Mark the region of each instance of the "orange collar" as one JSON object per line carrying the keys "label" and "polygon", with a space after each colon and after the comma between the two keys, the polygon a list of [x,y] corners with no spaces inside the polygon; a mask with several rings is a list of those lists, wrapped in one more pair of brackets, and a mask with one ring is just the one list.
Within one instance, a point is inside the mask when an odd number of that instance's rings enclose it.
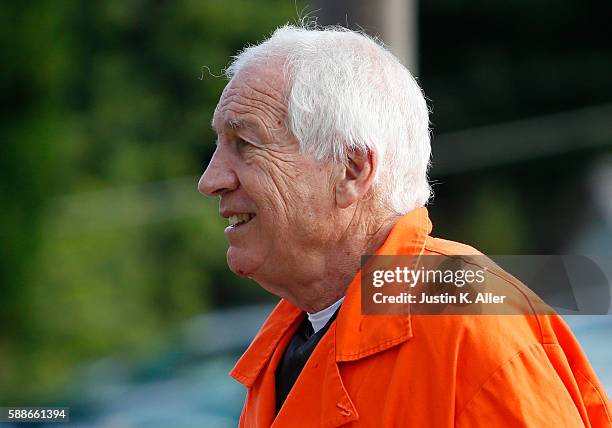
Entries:
{"label": "orange collar", "polygon": [[[361,315],[361,276],[359,272],[350,284],[336,321],[335,337],[336,361],[353,361],[377,353],[399,344],[411,338],[412,334],[410,315],[401,316],[393,315]],[[267,364],[282,337],[297,323],[301,321],[302,310],[282,299],[272,312],[247,350],[240,359],[230,374],[247,387],[251,387],[261,371]],[[418,208],[400,218],[381,247],[376,251],[376,255],[418,255],[422,253],[426,239],[432,228],[426,208]]]}

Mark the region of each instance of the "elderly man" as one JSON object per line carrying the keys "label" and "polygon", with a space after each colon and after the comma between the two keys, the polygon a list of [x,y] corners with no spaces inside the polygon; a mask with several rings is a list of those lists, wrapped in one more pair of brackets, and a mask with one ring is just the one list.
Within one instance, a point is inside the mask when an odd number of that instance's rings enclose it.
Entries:
{"label": "elderly man", "polygon": [[360,257],[366,255],[476,254],[474,248],[429,236],[431,224],[424,206],[431,195],[426,175],[430,156],[428,110],[422,92],[412,76],[391,53],[367,36],[339,28],[310,29],[287,26],[278,29],[266,42],[243,50],[226,70],[230,80],[216,108],[212,125],[218,136],[215,153],[198,186],[204,195],[220,197],[220,214],[230,221],[225,233],[229,246],[226,260],[234,273],[251,278],[281,300],[230,375],[249,388],[239,425],[245,427],[275,427],[520,426],[611,426],[610,406],[605,393],[571,333],[559,317],[534,314],[521,316],[364,315],[360,305]]}

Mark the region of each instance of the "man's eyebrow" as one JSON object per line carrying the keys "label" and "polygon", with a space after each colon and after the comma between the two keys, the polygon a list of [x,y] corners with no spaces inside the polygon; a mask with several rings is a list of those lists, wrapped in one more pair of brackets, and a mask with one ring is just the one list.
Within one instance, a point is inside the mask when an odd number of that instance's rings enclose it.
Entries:
{"label": "man's eyebrow", "polygon": [[246,119],[230,119],[220,123],[220,128],[217,127],[215,121],[211,121],[211,127],[218,135],[221,129],[230,129],[234,130],[245,129],[259,130],[259,126],[256,122]]}
{"label": "man's eyebrow", "polygon": [[[256,122],[246,119],[230,119],[220,123],[219,122],[220,128],[241,129],[255,129],[259,128]],[[210,123],[211,128],[215,131],[219,130],[216,125],[214,118]]]}
{"label": "man's eyebrow", "polygon": [[254,122],[249,120],[241,119],[232,119],[227,121],[226,120],[225,126],[232,129],[257,129],[258,125]]}
{"label": "man's eyebrow", "polygon": [[261,131],[260,126],[257,122],[251,120],[245,119],[228,119],[230,120],[214,122],[216,121],[211,121],[211,126],[214,132],[218,135],[222,133],[224,129],[230,129],[234,131],[244,129],[250,129],[255,131],[259,133]]}

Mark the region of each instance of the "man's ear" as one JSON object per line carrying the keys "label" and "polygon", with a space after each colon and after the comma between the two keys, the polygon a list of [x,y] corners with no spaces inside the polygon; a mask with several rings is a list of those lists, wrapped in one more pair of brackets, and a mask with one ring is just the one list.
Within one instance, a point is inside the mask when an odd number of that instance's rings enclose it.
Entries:
{"label": "man's ear", "polygon": [[371,187],[377,165],[377,160],[376,155],[373,151],[369,150],[365,152],[355,150],[350,152],[344,165],[342,165],[342,172],[340,179],[336,185],[336,202],[339,208],[347,208],[363,198]]}

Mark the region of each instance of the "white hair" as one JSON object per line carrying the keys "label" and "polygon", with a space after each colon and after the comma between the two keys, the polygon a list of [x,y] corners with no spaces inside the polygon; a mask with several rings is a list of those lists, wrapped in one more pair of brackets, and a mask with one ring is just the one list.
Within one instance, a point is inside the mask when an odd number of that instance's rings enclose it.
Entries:
{"label": "white hair", "polygon": [[239,53],[225,71],[229,80],[244,67],[254,63],[265,63],[273,59],[284,60],[284,70],[288,85],[287,103],[288,109],[288,126],[299,142],[302,151],[313,154],[317,159],[328,159],[338,162],[346,162],[349,151],[376,152],[378,161],[372,192],[375,198],[388,208],[399,214],[403,214],[417,207],[424,206],[432,193],[426,176],[431,152],[427,104],[419,86],[408,70],[379,42],[366,35],[340,27],[308,28],[287,25],[277,29],[270,38],[260,44],[246,48]]}

